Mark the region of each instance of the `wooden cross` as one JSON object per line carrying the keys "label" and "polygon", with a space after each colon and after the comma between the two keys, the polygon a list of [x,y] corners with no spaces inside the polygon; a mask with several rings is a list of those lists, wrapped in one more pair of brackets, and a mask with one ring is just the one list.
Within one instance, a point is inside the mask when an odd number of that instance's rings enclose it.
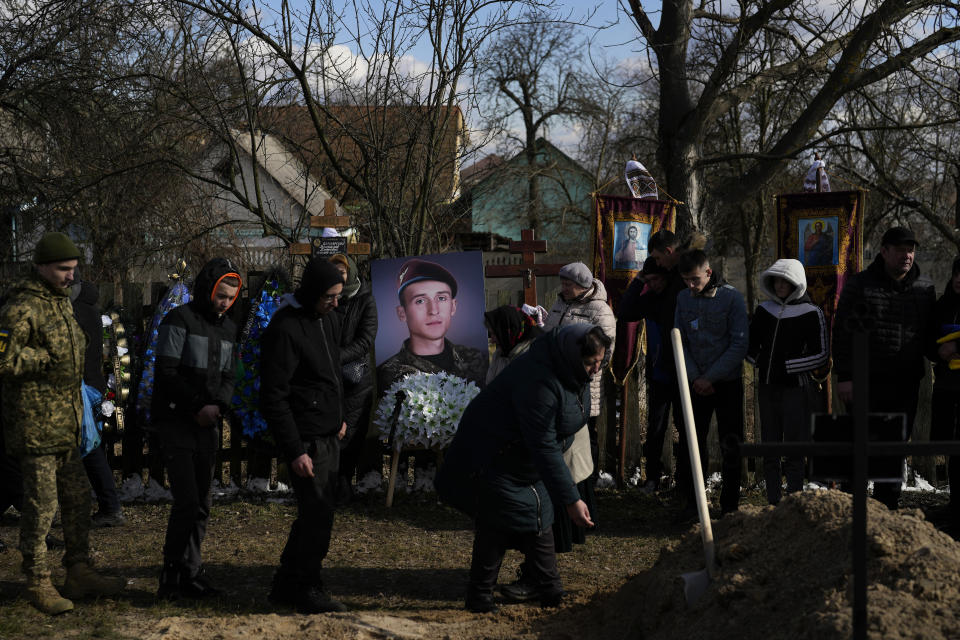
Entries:
{"label": "wooden cross", "polygon": [[[309,224],[312,229],[329,227],[339,230],[349,228],[351,224],[350,216],[339,216],[335,215],[336,202],[327,198],[324,202],[324,216],[310,216]],[[292,243],[289,247],[290,255],[311,255],[313,250],[311,242]],[[370,243],[347,243],[347,252],[351,255],[369,255],[371,251]]]}
{"label": "wooden cross", "polygon": [[536,253],[544,253],[548,250],[546,240],[536,240],[534,229],[522,229],[520,241],[511,241],[509,245],[509,252],[515,254],[521,254],[523,259],[520,264],[500,265],[486,265],[485,270],[485,276],[489,278],[519,277],[523,279],[524,287],[524,300],[527,305],[537,306],[536,276],[558,275],[559,271],[564,265],[560,264],[535,264]]}

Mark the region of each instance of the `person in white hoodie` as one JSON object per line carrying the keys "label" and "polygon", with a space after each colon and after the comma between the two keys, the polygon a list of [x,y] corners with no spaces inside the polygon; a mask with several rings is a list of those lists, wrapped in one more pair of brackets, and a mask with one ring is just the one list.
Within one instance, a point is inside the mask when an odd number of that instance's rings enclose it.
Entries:
{"label": "person in white hoodie", "polygon": [[[823,397],[818,384],[812,378],[812,373],[826,365],[829,359],[829,339],[824,313],[809,298],[803,264],[794,259],[780,259],[760,275],[760,288],[769,299],[761,303],[754,313],[749,332],[750,337],[747,360],[757,368],[758,392],[762,442],[805,441],[810,439],[810,417],[813,412],[823,410]],[[786,475],[788,493],[802,491],[805,465],[802,456],[788,456],[782,462],[780,457],[764,457],[764,476],[769,504],[775,505],[780,501],[782,477]]]}

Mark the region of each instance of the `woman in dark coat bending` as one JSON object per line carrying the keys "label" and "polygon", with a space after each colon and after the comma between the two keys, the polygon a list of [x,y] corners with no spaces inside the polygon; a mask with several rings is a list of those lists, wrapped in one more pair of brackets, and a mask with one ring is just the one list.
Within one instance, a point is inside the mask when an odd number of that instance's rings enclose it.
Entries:
{"label": "woman in dark coat bending", "polygon": [[376,304],[369,284],[360,279],[356,263],[350,258],[341,254],[331,256],[330,261],[341,273],[344,278],[344,289],[338,306],[334,311],[341,323],[340,362],[343,372],[344,412],[347,429],[346,434],[342,441],[338,475],[337,501],[342,504],[352,500],[354,493],[352,482],[353,475],[359,470],[370,419],[372,403],[373,375],[369,360],[378,327]]}
{"label": "woman in dark coat bending", "polygon": [[565,510],[573,522],[583,527],[593,524],[588,510],[581,498],[561,454],[590,415],[589,379],[599,368],[611,343],[601,329],[588,323],[555,329],[535,341],[528,351],[516,359],[467,406],[436,482],[442,500],[476,517],[476,528],[466,606],[471,611],[488,612],[497,610],[492,595],[504,554],[508,548],[523,551],[531,582],[543,606],[557,606],[564,595],[557,567],[552,528],[554,504]]}

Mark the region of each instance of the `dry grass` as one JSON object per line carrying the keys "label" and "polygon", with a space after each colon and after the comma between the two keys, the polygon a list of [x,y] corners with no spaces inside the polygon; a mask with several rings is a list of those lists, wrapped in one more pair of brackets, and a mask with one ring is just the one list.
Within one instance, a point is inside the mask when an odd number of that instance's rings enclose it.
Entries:
{"label": "dry grass", "polygon": [[[53,618],[41,614],[20,599],[19,553],[15,550],[16,522],[8,515],[0,528],[0,536],[12,547],[0,556],[3,577],[0,587],[0,638],[141,638],[162,619],[172,616],[239,616],[275,612],[266,599],[270,579],[295,513],[293,505],[238,500],[215,505],[204,551],[208,572],[216,584],[224,588],[225,595],[215,601],[184,605],[154,600],[168,506],[152,504],[126,505],[127,523],[123,528],[92,530],[91,541],[97,566],[107,573],[128,577],[129,585],[123,598],[79,603],[75,611]],[[471,523],[465,516],[437,504],[433,494],[399,495],[392,510],[384,508],[381,494],[367,496],[338,512],[324,576],[330,590],[352,610],[382,612],[419,619],[458,619],[466,615],[462,610],[472,539]],[[584,602],[598,592],[612,590],[653,563],[662,545],[684,529],[670,524],[670,511],[661,499],[632,492],[603,492],[600,497],[601,530],[573,553],[560,555],[560,569],[573,603]],[[538,608],[516,605],[499,622],[524,628],[542,614]],[[511,581],[520,556],[510,552],[501,574],[501,581]],[[62,553],[52,552],[55,584],[63,580],[63,569],[57,566]]]}

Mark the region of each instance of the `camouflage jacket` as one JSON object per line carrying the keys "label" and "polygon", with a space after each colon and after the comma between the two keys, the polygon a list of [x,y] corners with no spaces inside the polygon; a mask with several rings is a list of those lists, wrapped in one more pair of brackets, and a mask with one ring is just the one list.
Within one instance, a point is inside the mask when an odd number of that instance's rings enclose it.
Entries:
{"label": "camouflage jacket", "polygon": [[[394,382],[409,374],[420,372],[431,373],[437,373],[444,370],[429,361],[411,352],[408,347],[409,340],[405,340],[400,351],[382,363],[377,370],[378,386],[382,395],[390,386]],[[487,353],[477,349],[453,343],[445,338],[445,349],[451,350],[454,369],[446,372],[473,382],[480,388],[484,386],[489,357]]]}
{"label": "camouflage jacket", "polygon": [[55,290],[36,274],[17,283],[8,291],[6,304],[0,310],[0,376],[3,396],[2,411],[5,441],[8,452],[14,455],[44,455],[62,452],[78,445],[83,407],[81,385],[86,337],[74,317],[67,289]]}

